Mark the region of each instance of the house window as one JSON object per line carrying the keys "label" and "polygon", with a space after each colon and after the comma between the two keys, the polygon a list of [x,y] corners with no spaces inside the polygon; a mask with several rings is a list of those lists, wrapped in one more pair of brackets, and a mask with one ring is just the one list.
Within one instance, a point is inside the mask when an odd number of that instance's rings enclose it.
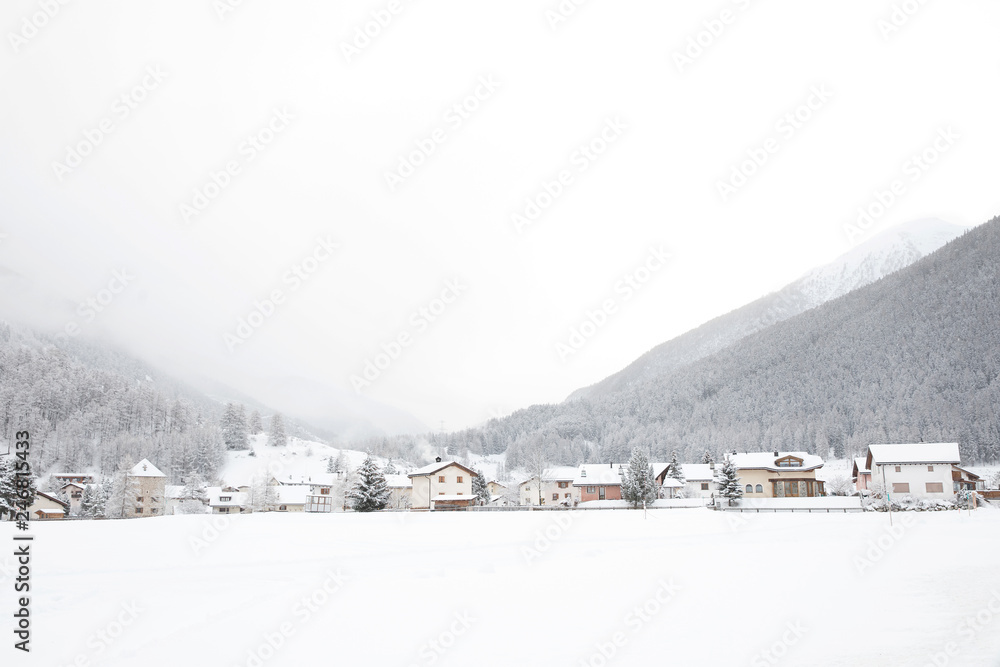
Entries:
{"label": "house window", "polygon": [[440,490],[439,495],[445,495],[445,494],[442,490],[441,492]]}
{"label": "house window", "polygon": [[564,496],[566,498],[571,498],[571,494],[569,493],[565,493]]}
{"label": "house window", "polygon": [[943,493],[943,482],[926,482],[926,493]]}
{"label": "house window", "polygon": [[567,482],[558,482],[558,488],[563,489],[568,487],[569,483]]}
{"label": "house window", "polygon": [[137,497],[137,502],[143,502],[143,497]]}
{"label": "house window", "polygon": [[552,494],[552,499],[553,501],[557,501],[559,497],[559,496],[557,492]]}
{"label": "house window", "polygon": [[709,483],[705,482],[701,483],[701,489],[702,491],[706,491],[709,490]]}
{"label": "house window", "polygon": [[143,512],[143,508],[139,507],[138,506],[135,510],[136,514],[142,514]]}
{"label": "house window", "polygon": [[753,493],[753,487],[751,484],[747,484],[745,490],[746,493]]}
{"label": "house window", "polygon": [[325,488],[321,488],[320,493],[322,495],[329,495],[331,489],[323,487]]}
{"label": "house window", "polygon": [[220,502],[224,502],[231,501],[231,496],[220,496]]}
{"label": "house window", "polygon": [[934,470],[934,466],[932,465],[928,465],[927,468],[928,472],[933,472]]}
{"label": "house window", "polygon": [[439,475],[438,478],[439,483],[445,483],[445,476],[443,475]]}
{"label": "house window", "polygon": [[901,471],[901,466],[898,465],[894,467],[896,473],[900,473]]}
{"label": "house window", "polygon": [[280,505],[279,507],[279,511],[287,511],[287,506],[285,505]]}
{"label": "house window", "polygon": [[606,491],[605,487],[601,486],[600,488],[599,486],[599,499],[603,501],[606,497]]}
{"label": "house window", "polygon": [[590,494],[592,494],[596,492],[596,487],[592,486],[588,486],[587,488],[586,486],[586,492]]}
{"label": "house window", "polygon": [[786,456],[777,460],[776,462],[779,467],[801,467],[803,460],[795,457],[790,456]]}
{"label": "house window", "polygon": [[156,508],[152,508],[151,511],[152,514],[156,514],[158,511],[158,509]]}
{"label": "house window", "polygon": [[218,513],[229,513],[229,508],[227,507],[219,507],[218,509]]}
{"label": "house window", "polygon": [[456,494],[460,496],[464,494],[462,492],[458,492],[458,493]]}
{"label": "house window", "polygon": [[463,483],[463,477],[461,476],[457,476],[457,483]]}
{"label": "house window", "polygon": [[910,491],[909,487],[909,483],[899,483],[897,482],[892,484],[893,493],[897,493],[908,494]]}
{"label": "house window", "polygon": [[763,493],[763,489],[762,485],[758,484],[757,484],[755,488],[755,492],[758,493]]}

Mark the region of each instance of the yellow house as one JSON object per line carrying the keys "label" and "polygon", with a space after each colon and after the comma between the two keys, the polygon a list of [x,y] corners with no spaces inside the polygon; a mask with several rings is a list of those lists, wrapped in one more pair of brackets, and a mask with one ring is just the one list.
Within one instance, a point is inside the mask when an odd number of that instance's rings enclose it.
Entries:
{"label": "yellow house", "polygon": [[824,481],[816,479],[816,471],[824,465],[823,460],[818,456],[800,452],[754,452],[730,455],[730,458],[737,469],[745,497],[755,498],[812,497],[825,495]]}

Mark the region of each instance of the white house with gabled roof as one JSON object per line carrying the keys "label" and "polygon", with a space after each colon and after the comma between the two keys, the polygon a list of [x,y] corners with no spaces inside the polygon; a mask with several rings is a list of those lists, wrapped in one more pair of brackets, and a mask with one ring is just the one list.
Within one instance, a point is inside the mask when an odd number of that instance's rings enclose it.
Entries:
{"label": "white house with gabled roof", "polygon": [[961,462],[958,443],[910,443],[906,444],[874,444],[869,446],[866,458],[866,467],[871,473],[871,485],[886,488],[890,497],[905,495],[923,498],[946,499],[953,497],[957,491],[954,473]]}
{"label": "white house with gabled roof", "polygon": [[413,510],[423,510],[462,509],[471,505],[477,500],[472,491],[472,478],[478,474],[469,468],[453,460],[443,461],[439,456],[435,462],[407,474],[412,483],[411,504]]}
{"label": "white house with gabled roof", "polygon": [[579,487],[574,487],[573,482],[578,472],[578,468],[573,466],[557,466],[544,469],[540,478],[536,475],[529,479],[522,482],[519,486],[519,497],[521,505],[557,505],[561,504],[572,505],[579,502],[580,494]]}

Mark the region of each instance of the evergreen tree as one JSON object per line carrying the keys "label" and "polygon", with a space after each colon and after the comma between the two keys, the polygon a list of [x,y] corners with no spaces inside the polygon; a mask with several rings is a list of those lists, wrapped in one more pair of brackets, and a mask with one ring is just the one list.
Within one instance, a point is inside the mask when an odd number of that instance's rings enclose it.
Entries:
{"label": "evergreen tree", "polygon": [[673,451],[670,463],[668,469],[668,476],[684,484],[686,480],[685,479],[682,467],[678,460],[678,456],[676,451]]}
{"label": "evergreen tree", "polygon": [[349,471],[349,463],[346,455],[344,451],[340,450],[334,462],[334,472],[340,475],[346,475]]}
{"label": "evergreen tree", "polygon": [[244,409],[242,405],[237,406],[235,403],[226,404],[224,413],[221,420],[220,426],[226,448],[229,450],[244,450],[248,448],[248,432]]}
{"label": "evergreen tree", "polygon": [[331,455],[327,460],[326,473],[335,473],[336,471],[335,463],[334,459]]}
{"label": "evergreen tree", "polygon": [[736,500],[742,498],[744,492],[739,477],[737,468],[730,458],[727,456],[723,465],[719,471],[716,478],[720,495],[728,499],[730,505],[734,504]]}
{"label": "evergreen tree", "polygon": [[251,435],[256,435],[263,432],[263,428],[260,414],[257,410],[253,410],[249,416],[248,425],[248,430]]}
{"label": "evergreen tree", "polygon": [[390,459],[387,463],[383,469],[383,473],[386,475],[394,475],[399,474],[397,469]]}
{"label": "evergreen tree", "polygon": [[473,495],[477,496],[480,505],[486,505],[490,503],[491,497],[485,477],[477,470],[475,475],[472,479],[472,491]]}
{"label": "evergreen tree", "polygon": [[714,463],[714,459],[710,451],[706,449],[703,454],[702,463],[708,465]]}
{"label": "evergreen tree", "polygon": [[89,484],[85,486],[82,496],[80,506],[80,515],[86,517],[93,518],[97,516],[97,511],[100,503],[99,494],[94,485]]}
{"label": "evergreen tree", "polygon": [[283,446],[287,445],[288,439],[285,431],[284,420],[281,413],[275,413],[271,419],[270,428],[267,444],[270,446]]}
{"label": "evergreen tree", "polygon": [[657,497],[657,492],[650,464],[644,451],[637,447],[632,450],[622,483],[622,497],[636,508],[644,504],[652,503]]}
{"label": "evergreen tree", "polygon": [[388,504],[390,495],[385,478],[370,452],[358,471],[359,479],[348,495],[352,507],[355,511],[364,512],[383,510]]}
{"label": "evergreen tree", "polygon": [[105,515],[110,519],[129,518],[133,516],[136,499],[140,491],[139,479],[129,474],[135,464],[128,456],[121,464],[115,474],[109,486],[108,495],[105,507]]}

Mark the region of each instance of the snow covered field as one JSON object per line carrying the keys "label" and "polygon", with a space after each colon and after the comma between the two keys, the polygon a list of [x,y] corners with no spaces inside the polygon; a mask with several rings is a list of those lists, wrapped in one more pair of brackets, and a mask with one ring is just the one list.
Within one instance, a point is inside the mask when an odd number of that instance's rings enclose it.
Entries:
{"label": "snow covered field", "polygon": [[[5,621],[2,664],[146,667],[300,665],[702,665],[1000,665],[1000,511],[895,514],[896,531],[890,533],[887,514],[722,514],[700,509],[639,511],[307,515],[183,516],[126,521],[53,522],[33,524],[33,651],[29,657],[11,649],[12,550],[5,546],[0,559],[0,611]],[[10,545],[13,526],[3,523],[0,538]]]}

